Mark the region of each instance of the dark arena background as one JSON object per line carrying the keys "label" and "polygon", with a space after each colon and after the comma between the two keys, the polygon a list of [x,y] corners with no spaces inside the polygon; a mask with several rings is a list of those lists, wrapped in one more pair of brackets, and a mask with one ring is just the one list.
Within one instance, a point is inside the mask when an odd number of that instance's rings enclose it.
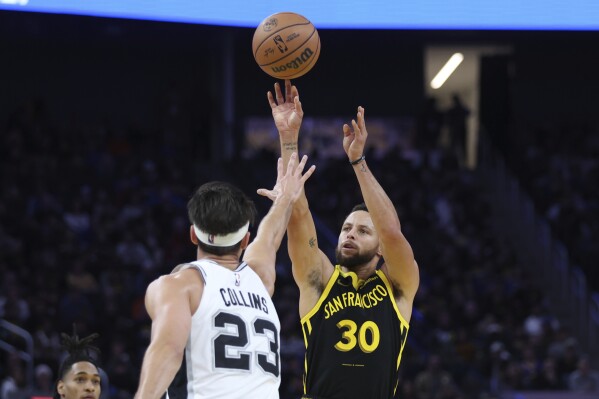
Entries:
{"label": "dark arena background", "polygon": [[[365,106],[369,136],[368,163],[397,208],[405,235],[412,244],[421,273],[396,399],[587,399],[599,397],[599,68],[599,27],[575,29],[428,26],[318,27],[322,46],[321,56],[312,70],[296,81],[305,113],[300,146],[318,168],[306,188],[323,250],[333,256],[341,221],[360,197],[357,182],[342,150],[342,124],[354,119],[357,105]],[[101,398],[129,399],[136,391],[143,354],[149,342],[150,322],[143,305],[147,284],[178,264],[195,259],[195,250],[189,239],[186,201],[197,186],[212,179],[234,182],[252,196],[262,216],[271,203],[254,192],[274,183],[278,141],[266,96],[275,81],[258,68],[251,51],[253,27],[211,23],[188,23],[14,11],[0,6],[0,76],[0,399],[26,399],[51,396],[61,353],[59,336],[76,325],[80,336],[99,331],[103,367],[109,379]],[[282,399],[301,397],[304,348],[297,308],[298,296],[285,243],[278,253],[275,301],[281,320]],[[432,89],[431,79],[455,52],[464,60],[440,88]]]}

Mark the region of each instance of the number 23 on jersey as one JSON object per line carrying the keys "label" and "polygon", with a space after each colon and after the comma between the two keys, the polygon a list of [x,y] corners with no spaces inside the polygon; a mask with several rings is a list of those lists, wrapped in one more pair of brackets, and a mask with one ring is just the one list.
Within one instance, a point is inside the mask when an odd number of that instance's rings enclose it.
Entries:
{"label": "number 23 on jersey", "polygon": [[[237,315],[225,312],[219,312],[214,319],[214,327],[223,331],[213,340],[213,344],[216,368],[244,370],[249,370],[252,366],[252,362],[251,358],[254,357],[257,365],[265,372],[278,377],[280,372],[279,334],[276,327],[271,321],[259,318],[255,319],[249,329],[244,320]],[[261,337],[266,337],[269,343],[269,352],[265,353],[246,351],[242,350],[248,347],[252,341]],[[226,329],[231,326],[236,327],[236,332]]]}

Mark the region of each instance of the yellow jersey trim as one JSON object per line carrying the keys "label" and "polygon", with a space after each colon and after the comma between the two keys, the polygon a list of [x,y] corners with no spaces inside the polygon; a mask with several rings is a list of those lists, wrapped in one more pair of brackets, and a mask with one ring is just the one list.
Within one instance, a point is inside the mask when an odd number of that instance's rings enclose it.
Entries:
{"label": "yellow jersey trim", "polygon": [[[302,330],[304,338],[304,343],[307,350],[308,346],[308,335],[311,334],[312,326],[310,321],[311,317],[315,315],[319,310],[322,304],[327,297],[335,282],[339,276],[340,270],[338,266],[336,266],[334,271],[326,285],[317,302],[314,306],[301,320]],[[304,373],[303,380],[304,394],[307,394],[307,389],[306,382],[305,378],[308,372],[307,351],[304,357]]]}
{"label": "yellow jersey trim", "polygon": [[387,289],[390,294],[390,298],[392,302],[394,308],[400,321],[405,327],[409,329],[409,324],[404,318],[401,314],[397,306],[397,304],[395,300],[395,296],[393,294],[393,288],[387,277],[383,271],[379,270],[376,271],[377,274],[385,284]]}
{"label": "yellow jersey trim", "polygon": [[[389,292],[391,301],[399,319],[401,324],[406,328],[406,335],[409,331],[409,324],[403,317],[398,309],[397,304],[393,295],[393,291],[392,286],[384,272],[378,269],[376,273],[377,273],[386,286]],[[405,344],[402,343],[399,354],[398,353],[397,364],[396,366],[398,370],[400,364]],[[397,384],[395,388],[397,390]]]}
{"label": "yellow jersey trim", "polygon": [[364,282],[363,280],[359,279],[356,273],[351,271],[346,272],[342,270],[340,265],[336,265],[335,267],[339,269],[339,274],[343,277],[347,277],[349,276],[352,280],[352,285],[356,291],[357,291]]}

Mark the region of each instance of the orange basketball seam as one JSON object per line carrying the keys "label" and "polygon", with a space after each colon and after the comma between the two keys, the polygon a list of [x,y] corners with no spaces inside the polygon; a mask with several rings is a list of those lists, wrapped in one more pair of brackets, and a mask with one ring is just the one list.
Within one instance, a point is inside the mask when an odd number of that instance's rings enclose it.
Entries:
{"label": "orange basketball seam", "polygon": [[[264,39],[259,44],[256,48],[255,52],[254,53],[254,58],[255,58],[258,51],[263,44],[264,43],[270,39],[273,35],[280,32],[285,29],[297,26],[304,25],[312,25],[309,21],[305,23],[298,23],[291,25],[286,26],[278,30],[272,32]],[[316,30],[315,26],[314,28],[314,32]],[[302,43],[303,44],[306,42]]]}
{"label": "orange basketball seam", "polygon": [[318,30],[314,29],[308,38],[298,46],[297,47],[297,48],[290,52],[285,54],[284,56],[276,60],[266,64],[257,64],[260,66],[268,66],[278,62],[283,59],[296,52],[297,50],[302,49],[302,46],[309,41],[312,37],[317,31]]}

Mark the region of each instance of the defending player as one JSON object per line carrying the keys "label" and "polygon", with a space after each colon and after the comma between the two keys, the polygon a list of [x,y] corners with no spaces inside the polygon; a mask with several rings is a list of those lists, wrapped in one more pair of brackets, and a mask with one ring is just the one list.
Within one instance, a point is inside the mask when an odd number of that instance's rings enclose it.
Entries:
{"label": "defending player", "polygon": [[[214,182],[202,185],[188,203],[191,241],[197,246],[197,261],[178,266],[170,275],[161,277],[149,285],[146,295],[146,308],[152,320],[151,341],[144,358],[136,399],[158,399],[166,392],[169,399],[232,399],[253,398],[267,399],[278,398],[278,388],[280,384],[279,339],[280,323],[271,298],[274,291],[275,271],[275,257],[285,231],[292,205],[297,199],[305,182],[314,171],[313,166],[302,176],[307,156],[297,165],[297,154],[290,156],[285,174],[279,158],[277,182],[273,190],[262,190],[275,200],[258,228],[256,237],[250,245],[248,227],[254,220],[255,208],[250,199],[238,189],[226,183]],[[239,259],[244,250],[243,262]]]}

